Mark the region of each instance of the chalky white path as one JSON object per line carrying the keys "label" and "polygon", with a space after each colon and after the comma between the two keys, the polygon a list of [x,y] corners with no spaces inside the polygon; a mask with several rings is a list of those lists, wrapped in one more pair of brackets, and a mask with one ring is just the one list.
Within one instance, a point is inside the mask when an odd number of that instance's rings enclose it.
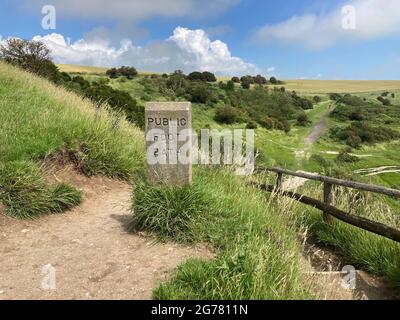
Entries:
{"label": "chalky white path", "polygon": [[[0,299],[146,299],[151,298],[152,289],[165,280],[180,263],[192,256],[206,256],[210,253],[204,248],[185,247],[172,244],[155,244],[147,238],[129,233],[126,229],[126,223],[130,220],[131,188],[125,183],[104,178],[88,178],[65,172],[64,177],[85,190],[85,199],[82,205],[65,214],[49,215],[33,221],[17,220],[0,214]],[[56,290],[42,290],[41,283],[43,278],[42,267],[48,264],[54,265],[56,272]],[[58,178],[64,174],[57,173]]]}

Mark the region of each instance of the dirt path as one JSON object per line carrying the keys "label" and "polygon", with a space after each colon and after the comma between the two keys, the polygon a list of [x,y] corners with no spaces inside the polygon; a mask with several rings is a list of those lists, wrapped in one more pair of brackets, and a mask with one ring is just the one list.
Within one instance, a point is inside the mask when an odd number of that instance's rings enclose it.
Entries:
{"label": "dirt path", "polygon": [[328,125],[326,117],[329,112],[333,111],[334,107],[332,103],[329,103],[328,110],[329,111],[325,114],[323,116],[317,123],[313,128],[311,132],[305,137],[304,142],[305,148],[299,149],[295,151],[295,157],[298,159],[309,159],[310,155],[310,150],[315,142],[322,137],[326,130]]}
{"label": "dirt path", "polygon": [[[169,276],[173,269],[186,259],[193,256],[211,256],[210,252],[204,248],[185,247],[172,244],[154,244],[146,237],[130,234],[126,229],[126,225],[130,218],[131,189],[127,184],[100,177],[88,178],[71,173],[71,169],[55,173],[55,180],[71,182],[85,191],[85,199],[82,205],[65,214],[49,215],[34,221],[20,221],[0,214],[0,299],[146,299],[151,298],[152,289]],[[43,288],[43,280],[49,279],[53,266],[55,271],[56,290],[42,289],[53,285],[48,280]]]}

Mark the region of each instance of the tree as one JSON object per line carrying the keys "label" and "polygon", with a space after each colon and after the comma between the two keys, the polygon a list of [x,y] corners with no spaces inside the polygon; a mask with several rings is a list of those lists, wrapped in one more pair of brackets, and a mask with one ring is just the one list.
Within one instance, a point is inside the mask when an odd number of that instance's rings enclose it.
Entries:
{"label": "tree", "polygon": [[307,126],[310,121],[309,120],[308,116],[306,114],[302,114],[297,117],[297,125],[302,126]]}
{"label": "tree", "polygon": [[243,79],[243,81],[241,81],[242,87],[244,89],[250,89],[251,85],[251,81],[248,79]]}
{"label": "tree", "polygon": [[381,96],[380,96],[376,99],[379,101],[384,105],[386,106],[390,106],[391,105],[391,101],[388,99]]}
{"label": "tree", "polygon": [[117,78],[121,76],[123,76],[127,78],[128,79],[132,79],[138,75],[138,74],[137,70],[133,67],[121,66],[123,67],[117,68],[112,68],[106,71],[106,75],[107,75],[111,78]]}
{"label": "tree", "polygon": [[271,77],[269,81],[270,81],[270,83],[274,85],[278,84],[278,80],[274,77]]}
{"label": "tree", "polygon": [[193,81],[204,81],[204,77],[202,73],[195,71],[197,72],[193,72],[188,75],[187,79]]}
{"label": "tree", "polygon": [[231,81],[233,81],[235,83],[240,83],[240,79],[237,77],[232,77]]}
{"label": "tree", "polygon": [[214,120],[220,123],[228,124],[232,124],[239,121],[239,114],[236,108],[227,106],[225,107],[221,107],[216,110],[216,114],[215,115]]}
{"label": "tree", "polygon": [[216,76],[213,73],[206,71],[202,73],[203,77],[203,80],[207,82],[216,82],[217,80]]}
{"label": "tree", "polygon": [[193,82],[187,89],[187,93],[189,93],[190,97],[190,101],[194,103],[200,103],[205,104],[207,103],[215,100],[215,96],[209,85],[205,83]]}
{"label": "tree", "polygon": [[321,97],[316,95],[316,96],[313,97],[313,99],[314,103],[318,104],[319,103],[322,101]]}
{"label": "tree", "polygon": [[260,75],[256,75],[258,76],[254,77],[254,83],[262,85],[267,83],[267,82],[266,78]]}
{"label": "tree", "polygon": [[55,82],[58,81],[60,75],[58,69],[51,60],[50,51],[45,45],[45,44],[39,41],[32,41],[13,38],[7,40],[6,45],[0,45],[0,58],[5,60],[7,62],[15,65],[38,75],[46,78]]}
{"label": "tree", "polygon": [[113,79],[116,78],[118,78],[118,72],[116,68],[112,68],[106,71],[106,75]]}
{"label": "tree", "polygon": [[235,83],[231,80],[227,82],[226,86],[226,90],[229,91],[234,91],[235,89]]}

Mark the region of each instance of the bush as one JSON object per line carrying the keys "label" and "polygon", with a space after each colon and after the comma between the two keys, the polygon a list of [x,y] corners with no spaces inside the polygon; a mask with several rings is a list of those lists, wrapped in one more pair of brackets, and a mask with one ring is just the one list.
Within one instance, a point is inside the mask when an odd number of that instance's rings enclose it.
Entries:
{"label": "bush", "polygon": [[278,84],[278,80],[274,77],[270,77],[270,80],[269,80],[271,84],[275,85]]}
{"label": "bush", "polygon": [[251,82],[248,80],[243,80],[241,83],[243,89],[250,89],[251,85]]}
{"label": "bush", "polygon": [[5,45],[0,45],[0,59],[3,59],[7,62],[52,81],[57,82],[61,77],[57,67],[51,60],[50,55],[50,51],[41,41],[31,41],[14,38],[11,38],[7,40]]}
{"label": "bush", "polygon": [[260,75],[256,75],[258,76],[254,77],[254,83],[262,85],[267,83],[267,79],[264,77]]}
{"label": "bush", "polygon": [[382,103],[382,104],[386,106],[390,106],[391,105],[391,101],[389,99],[385,98],[384,98],[381,96],[376,99]]}
{"label": "bush", "polygon": [[337,93],[331,93],[330,92],[329,97],[330,100],[339,101],[342,99],[342,95],[341,95]]}
{"label": "bush", "polygon": [[355,163],[359,161],[359,158],[348,153],[349,152],[343,151],[341,152],[340,152],[336,159],[336,162],[341,163]]}
{"label": "bush", "polygon": [[190,101],[194,103],[200,103],[204,104],[212,102],[217,102],[218,98],[215,91],[208,84],[204,83],[197,83],[195,82],[190,84],[188,88],[186,89],[186,93],[190,95]]}
{"label": "bush", "polygon": [[216,82],[217,80],[216,76],[213,73],[206,71],[202,73],[204,81],[209,82]]}
{"label": "bush", "polygon": [[306,114],[302,114],[298,116],[297,121],[297,125],[302,126],[307,126],[310,122],[310,121],[307,115]]}
{"label": "bush", "polygon": [[232,79],[231,80],[235,83],[240,83],[241,82],[239,78],[237,77],[232,77]]}
{"label": "bush", "polygon": [[204,81],[204,78],[202,73],[200,72],[193,72],[188,75],[187,79],[193,81]]}
{"label": "bush", "polygon": [[111,107],[115,110],[119,111],[123,111],[127,119],[143,129],[144,126],[144,108],[138,105],[136,100],[131,97],[127,92],[120,90],[113,89],[112,87],[105,85],[94,85],[87,88],[84,92],[85,96],[97,102],[105,102]]}
{"label": "bush", "polygon": [[133,67],[121,66],[123,67],[117,68],[112,68],[106,71],[106,75],[107,75],[111,78],[117,78],[121,76],[123,76],[127,78],[128,79],[132,79],[138,75],[138,74],[137,70]]}
{"label": "bush", "polygon": [[359,109],[358,111],[352,112],[349,117],[350,120],[355,121],[361,121],[365,119],[365,117],[361,112]]}
{"label": "bush", "polygon": [[373,127],[363,122],[354,122],[348,127],[344,129],[337,128],[331,129],[332,136],[340,140],[346,141],[348,145],[354,148],[360,147],[362,143],[369,143],[388,142],[400,138],[400,133],[392,129],[385,127]]}
{"label": "bush", "polygon": [[322,100],[320,96],[314,96],[313,99],[314,103],[318,104],[318,102],[319,104]]}
{"label": "bush", "polygon": [[230,91],[234,91],[235,89],[235,83],[231,80],[227,82],[225,90]]}
{"label": "bush", "polygon": [[227,124],[232,124],[237,122],[241,120],[239,111],[236,108],[232,107],[227,106],[223,107],[220,107],[216,109],[216,113],[214,119],[216,121],[220,123]]}
{"label": "bush", "polygon": [[251,120],[252,121],[249,121],[246,125],[246,129],[257,129],[258,126],[256,122]]}

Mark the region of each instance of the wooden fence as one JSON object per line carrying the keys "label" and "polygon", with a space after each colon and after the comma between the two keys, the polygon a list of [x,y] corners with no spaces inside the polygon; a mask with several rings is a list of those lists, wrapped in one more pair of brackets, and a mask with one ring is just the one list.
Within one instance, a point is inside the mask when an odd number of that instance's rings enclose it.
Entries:
{"label": "wooden fence", "polygon": [[[393,240],[400,243],[400,231],[394,228],[381,223],[377,222],[358,216],[352,215],[332,206],[333,186],[342,186],[359,190],[383,194],[400,199],[400,190],[351,181],[334,178],[312,173],[302,172],[296,172],[280,168],[265,168],[261,167],[254,170],[257,172],[275,172],[277,176],[275,185],[257,184],[260,189],[269,192],[275,192],[294,199],[305,204],[309,205],[322,211],[325,221],[330,224],[334,223],[334,217],[349,224]],[[323,202],[294,192],[282,190],[282,179],[284,174],[311,180],[319,181],[323,183]]]}

